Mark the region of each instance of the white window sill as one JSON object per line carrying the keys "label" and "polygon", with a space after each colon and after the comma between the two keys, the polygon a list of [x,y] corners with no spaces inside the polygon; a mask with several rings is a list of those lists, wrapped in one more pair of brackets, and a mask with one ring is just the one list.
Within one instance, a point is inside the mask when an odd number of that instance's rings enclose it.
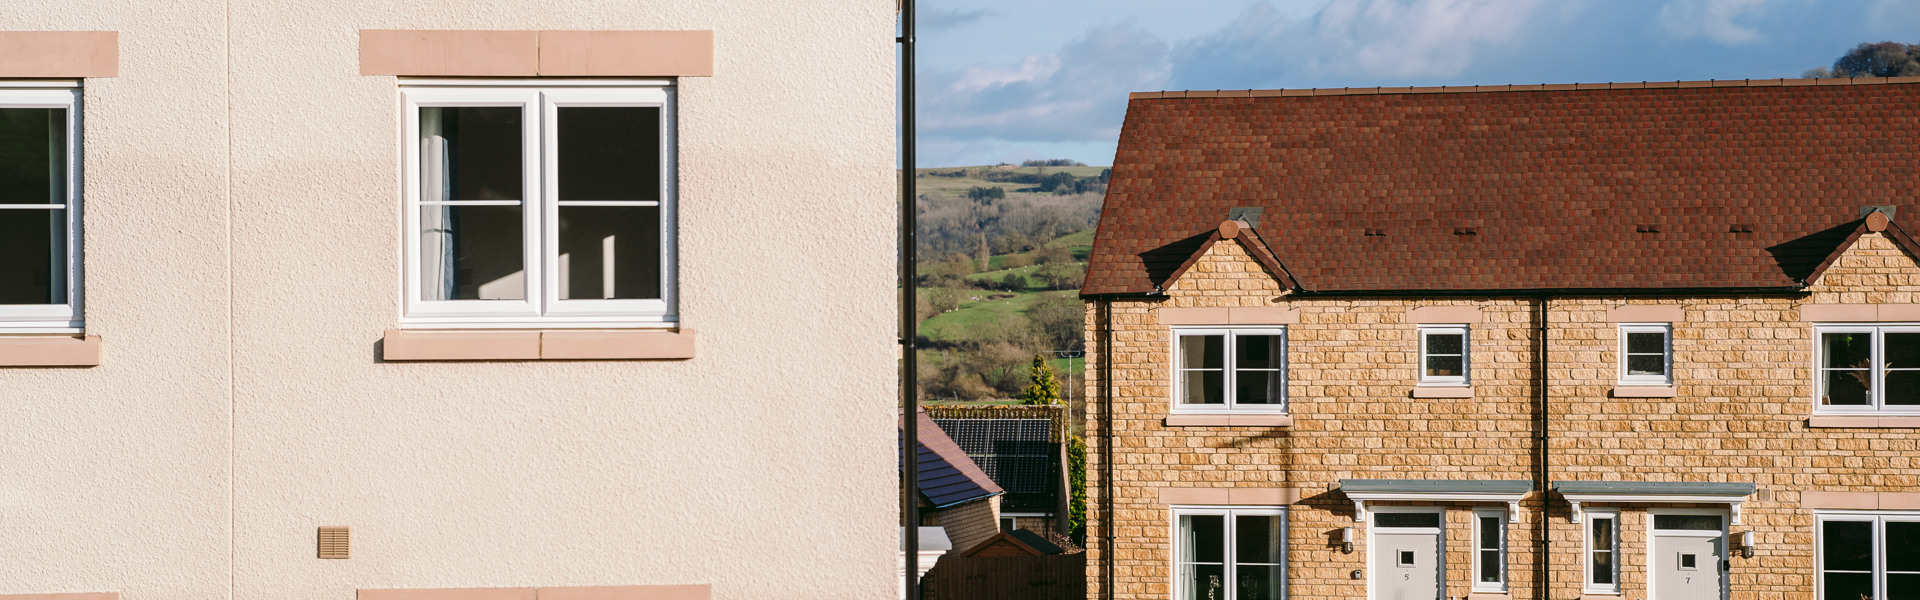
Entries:
{"label": "white window sill", "polygon": [[678,328],[678,319],[674,317],[598,317],[486,318],[462,317],[406,317],[399,322],[403,330],[490,330],[513,329],[546,330],[579,329],[617,329],[658,330]]}
{"label": "white window sill", "polygon": [[1626,384],[1618,384],[1613,388],[1612,395],[1617,398],[1672,398],[1677,396],[1676,385],[1654,385],[1642,384],[1638,385]]}
{"label": "white window sill", "polygon": [[1813,428],[1920,428],[1920,415],[1894,415],[1849,414],[1845,415],[1813,415],[1808,420],[1808,427]]}
{"label": "white window sill", "polygon": [[57,335],[14,335],[0,336],[0,367],[88,367],[101,365],[101,338],[97,335]]}
{"label": "white window sill", "polygon": [[1292,417],[1284,414],[1259,413],[1255,414],[1236,413],[1234,414],[1169,414],[1164,421],[1164,425],[1168,427],[1201,426],[1279,427],[1291,427],[1293,423]]}
{"label": "white window sill", "polygon": [[382,358],[386,361],[503,361],[578,360],[681,360],[694,358],[694,333],[690,330],[388,330],[382,342]]}
{"label": "white window sill", "polygon": [[1474,388],[1470,386],[1419,385],[1412,388],[1410,395],[1413,398],[1474,398]]}

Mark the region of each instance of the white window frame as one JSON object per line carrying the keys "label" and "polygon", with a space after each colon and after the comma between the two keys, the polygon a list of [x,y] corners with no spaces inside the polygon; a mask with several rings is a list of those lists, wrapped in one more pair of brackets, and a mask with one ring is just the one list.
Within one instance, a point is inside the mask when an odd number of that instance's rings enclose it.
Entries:
{"label": "white window frame", "polygon": [[1278,565],[1280,572],[1279,599],[1289,598],[1288,565],[1291,555],[1287,511],[1286,507],[1264,506],[1198,506],[1176,505],[1169,512],[1169,565],[1170,589],[1175,598],[1184,597],[1180,575],[1181,539],[1179,521],[1182,516],[1222,516],[1224,521],[1223,576],[1227,583],[1220,598],[1237,598],[1237,561],[1234,553],[1237,548],[1237,516],[1269,516],[1278,517],[1280,543],[1278,547],[1280,553]]}
{"label": "white window frame", "polygon": [[[1178,326],[1172,328],[1171,343],[1171,414],[1213,414],[1230,413],[1253,414],[1286,414],[1289,406],[1288,385],[1288,361],[1289,343],[1286,326],[1240,326],[1230,327],[1208,326],[1196,327]],[[1238,369],[1234,365],[1237,353],[1235,337],[1239,335],[1258,335],[1279,336],[1280,342],[1277,371],[1279,378],[1277,402],[1269,404],[1239,404],[1236,399]],[[1208,336],[1223,335],[1224,352],[1223,365],[1223,390],[1224,402],[1218,405],[1186,404],[1181,402],[1185,382],[1181,359],[1180,340],[1184,337]]]}
{"label": "white window frame", "polygon": [[[1657,386],[1672,385],[1674,380],[1673,331],[1671,323],[1622,323],[1617,328],[1618,345],[1617,349],[1618,385]],[[1658,376],[1630,375],[1628,368],[1628,336],[1633,333],[1657,333],[1663,335],[1663,374]]]}
{"label": "white window frame", "polygon": [[0,305],[0,333],[80,333],[84,331],[82,232],[82,96],[79,82],[0,82],[0,108],[57,108],[66,110],[66,147],[63,185],[66,193],[65,204],[0,205],[0,210],[63,210],[65,219],[65,252],[61,254],[66,286],[64,304],[38,304]]}
{"label": "white window frame", "polygon": [[[1815,324],[1812,340],[1813,371],[1814,379],[1811,389],[1814,414],[1828,415],[1853,414],[1920,415],[1920,405],[1889,408],[1884,404],[1885,379],[1886,371],[1884,333],[1920,333],[1920,323],[1890,323],[1886,324]],[[1868,333],[1871,337],[1869,362],[1870,388],[1868,395],[1868,404],[1860,406],[1822,405],[1821,400],[1825,378],[1822,336],[1827,333]]]}
{"label": "white window frame", "polygon": [[[1444,325],[1419,325],[1418,330],[1418,359],[1416,370],[1418,386],[1470,386],[1472,369],[1471,362],[1471,327],[1466,324],[1446,324]],[[1462,337],[1461,352],[1461,374],[1457,376],[1427,376],[1428,337],[1432,335],[1458,335]]]}
{"label": "white window frame", "polygon": [[[1509,558],[1509,513],[1505,508],[1495,509],[1480,508],[1474,510],[1471,538],[1472,549],[1471,570],[1472,591],[1479,593],[1506,593],[1508,589],[1510,559]],[[1499,565],[1499,581],[1493,583],[1481,582],[1481,575],[1483,564],[1484,541],[1480,521],[1487,518],[1499,519],[1500,527],[1500,537],[1496,540]]]}
{"label": "white window frame", "polygon": [[[1587,508],[1585,512],[1585,517],[1581,532],[1582,589],[1584,593],[1605,594],[1619,594],[1621,590],[1621,543],[1620,536],[1622,529],[1619,509],[1603,509]],[[1594,583],[1593,555],[1596,549],[1593,548],[1592,530],[1593,524],[1600,520],[1607,520],[1610,524],[1612,546],[1607,550],[1611,559],[1611,585]]]}
{"label": "white window frame", "polygon": [[[464,328],[670,327],[677,324],[676,213],[677,182],[675,89],[668,80],[542,80],[512,81],[402,80],[401,92],[404,147],[404,276],[403,327]],[[523,108],[523,154],[522,233],[525,292],[523,300],[422,300],[420,254],[421,170],[419,113],[422,107],[515,106]],[[661,200],[656,201],[586,202],[591,205],[659,206],[661,273],[661,299],[559,300],[558,245],[557,108],[575,106],[633,106],[661,108]],[[461,201],[465,204],[514,204],[514,201]]]}
{"label": "white window frame", "polygon": [[1872,524],[1871,563],[1870,577],[1874,591],[1873,598],[1886,598],[1887,569],[1885,548],[1887,544],[1885,526],[1889,522],[1920,523],[1920,511],[1815,511],[1816,523],[1816,538],[1813,550],[1814,558],[1815,598],[1825,598],[1825,535],[1827,522],[1867,522]]}

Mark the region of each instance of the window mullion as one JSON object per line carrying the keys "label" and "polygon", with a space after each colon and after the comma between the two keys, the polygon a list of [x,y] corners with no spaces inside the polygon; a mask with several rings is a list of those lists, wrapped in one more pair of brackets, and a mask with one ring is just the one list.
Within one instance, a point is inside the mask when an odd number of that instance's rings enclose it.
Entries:
{"label": "window mullion", "polygon": [[1223,368],[1222,387],[1223,405],[1226,410],[1234,410],[1237,406],[1237,332],[1229,331],[1223,335]]}
{"label": "window mullion", "polygon": [[526,164],[526,206],[524,212],[527,216],[526,260],[528,265],[527,286],[533,310],[542,317],[549,314],[554,293],[552,280],[556,269],[554,248],[555,226],[550,198],[554,183],[551,176],[553,144],[552,105],[547,93],[540,90],[530,90],[527,94],[526,143],[523,148]]}
{"label": "window mullion", "polygon": [[1871,335],[1869,374],[1869,379],[1872,383],[1869,395],[1870,406],[1876,411],[1885,408],[1883,403],[1885,380],[1883,365],[1884,345],[1884,329],[1875,326]]}

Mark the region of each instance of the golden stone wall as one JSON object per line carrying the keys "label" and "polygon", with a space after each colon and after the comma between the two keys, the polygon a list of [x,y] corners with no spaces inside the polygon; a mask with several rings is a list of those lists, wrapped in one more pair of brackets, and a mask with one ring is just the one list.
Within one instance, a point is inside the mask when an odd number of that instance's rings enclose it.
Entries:
{"label": "golden stone wall", "polygon": [[[1334,489],[1341,478],[1534,480],[1539,462],[1536,440],[1538,297],[1344,298],[1291,296],[1234,242],[1220,242],[1158,299],[1112,301],[1113,400],[1102,407],[1101,352],[1088,356],[1089,532],[1089,597],[1104,598],[1105,520],[1111,502],[1116,598],[1170,598],[1169,505],[1161,503],[1162,488],[1292,488],[1300,499],[1289,507],[1289,597],[1366,599],[1366,581],[1350,579],[1350,571],[1367,568],[1364,528],[1354,523],[1352,502]],[[1802,295],[1548,298],[1551,479],[1754,483],[1735,532],[1755,531],[1757,551],[1753,559],[1731,558],[1731,600],[1793,600],[1813,598],[1813,512],[1801,504],[1801,492],[1920,492],[1914,465],[1920,428],[1811,427],[1813,326],[1798,314],[1806,303],[1908,303],[1920,289],[1920,266],[1881,234],[1867,234]],[[1171,398],[1171,329],[1158,318],[1160,308],[1284,307],[1298,310],[1298,323],[1288,325],[1289,427],[1166,427]],[[1674,398],[1614,398],[1618,370],[1618,329],[1608,309],[1645,303],[1678,306],[1683,318],[1673,324]],[[1476,306],[1482,318],[1471,326],[1472,398],[1414,398],[1418,333],[1408,317],[1410,307]],[[1555,494],[1546,504],[1551,599],[1581,596],[1581,526],[1569,522],[1570,506]],[[1542,493],[1536,488],[1509,529],[1509,580],[1513,598],[1535,598]],[[1621,505],[1622,600],[1645,600],[1649,504]],[[1495,504],[1459,504],[1447,510],[1447,598],[1470,595],[1470,510]],[[1113,499],[1105,498],[1105,410],[1111,410],[1116,456]],[[1099,300],[1087,312],[1088,347],[1097,351],[1105,334]],[[1356,526],[1356,553],[1341,554],[1333,540],[1347,526]]]}

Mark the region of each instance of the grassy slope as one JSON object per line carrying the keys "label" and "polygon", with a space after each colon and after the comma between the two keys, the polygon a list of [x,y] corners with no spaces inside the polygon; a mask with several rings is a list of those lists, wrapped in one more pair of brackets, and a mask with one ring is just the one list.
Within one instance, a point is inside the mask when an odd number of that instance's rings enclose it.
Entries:
{"label": "grassy slope", "polygon": [[[932,197],[963,197],[970,188],[999,186],[1010,192],[1035,187],[1030,184],[988,181],[979,177],[994,167],[959,167],[954,168],[920,169],[916,185],[916,193]],[[1024,167],[1005,170],[1009,172],[1026,173],[1039,175],[1065,171],[1077,177],[1096,177],[1108,167]],[[951,173],[962,170],[966,171],[967,177],[951,177],[932,175],[936,173]]]}

